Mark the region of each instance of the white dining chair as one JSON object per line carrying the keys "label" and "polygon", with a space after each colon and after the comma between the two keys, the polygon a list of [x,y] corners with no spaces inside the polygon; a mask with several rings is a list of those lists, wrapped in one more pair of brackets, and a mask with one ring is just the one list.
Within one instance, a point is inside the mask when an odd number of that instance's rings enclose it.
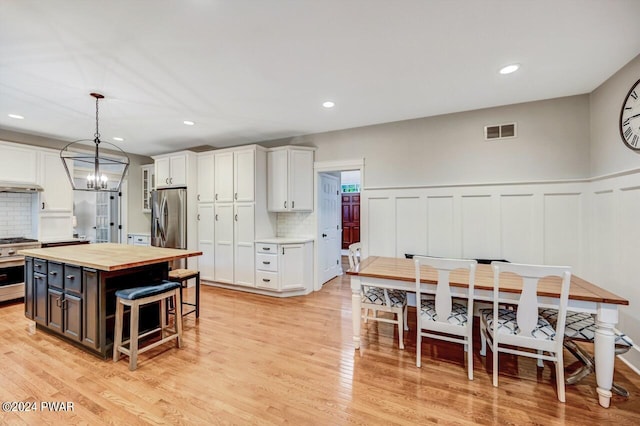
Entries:
{"label": "white dining chair", "polygon": [[[571,267],[518,264],[499,262],[493,262],[494,283],[493,294],[493,309],[483,309],[480,313],[481,355],[485,357],[487,345],[493,352],[493,386],[498,387],[498,360],[500,352],[555,362],[557,392],[559,401],[565,402],[565,388],[563,354],[563,340],[571,275]],[[499,293],[503,283],[513,284],[514,280],[521,281],[522,289],[517,305],[511,310],[499,307]],[[538,293],[540,280],[547,277],[556,277],[561,279],[549,280],[545,285],[560,288],[560,298],[556,301],[546,300],[544,306],[540,306]],[[538,314],[541,307],[557,309],[558,315],[555,327]]]}
{"label": "white dining chair", "polygon": [[[420,300],[420,308],[416,309],[417,317],[416,367],[421,367],[421,354],[422,338],[424,337],[463,344],[467,357],[468,380],[473,380],[473,302],[475,275],[477,261],[473,260],[438,258],[418,256],[414,256],[416,283],[416,305]],[[468,281],[467,296],[466,300],[452,299],[450,284],[450,273],[458,269],[468,269]],[[437,270],[438,279],[435,294],[425,293],[421,285],[423,265]]]}
{"label": "white dining chair", "polygon": [[[404,350],[403,334],[403,330],[408,330],[407,321],[407,297],[405,291],[375,287],[373,286],[361,285],[361,306],[364,312],[361,316],[366,324],[369,320],[394,324],[398,324],[399,348]],[[360,242],[349,245],[349,252],[348,257],[351,270],[355,268],[360,264],[362,246]],[[391,313],[394,315],[393,319],[378,316],[378,311]],[[369,315],[370,310],[373,316]]]}

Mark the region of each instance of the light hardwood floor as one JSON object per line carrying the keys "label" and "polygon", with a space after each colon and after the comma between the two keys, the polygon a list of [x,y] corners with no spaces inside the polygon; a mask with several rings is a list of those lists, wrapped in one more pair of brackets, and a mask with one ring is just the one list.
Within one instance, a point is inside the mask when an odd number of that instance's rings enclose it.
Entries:
{"label": "light hardwood floor", "polygon": [[[141,355],[137,371],[129,372],[126,358],[117,363],[96,358],[39,330],[34,332],[29,321],[24,318],[22,304],[0,304],[0,401],[58,401],[74,403],[74,412],[0,413],[0,424],[236,424],[342,425],[347,424],[532,424],[549,425],[640,424],[640,378],[618,359],[615,380],[632,392],[629,400],[615,396],[609,409],[598,406],[593,375],[576,386],[567,386],[567,403],[558,402],[549,364],[539,371],[533,360],[501,355],[500,388],[492,388],[490,373],[478,353],[479,341],[477,334],[474,348],[475,378],[468,382],[461,345],[425,341],[421,370],[415,367],[415,311],[410,310],[410,331],[405,334],[406,350],[398,350],[394,325],[373,322],[363,327],[363,349],[355,352],[352,342],[350,287],[347,275],[326,283],[322,290],[305,297],[278,299],[203,286],[201,316],[197,322],[190,316],[185,321],[184,347],[178,351],[171,343]],[[566,354],[567,365],[574,361]]]}

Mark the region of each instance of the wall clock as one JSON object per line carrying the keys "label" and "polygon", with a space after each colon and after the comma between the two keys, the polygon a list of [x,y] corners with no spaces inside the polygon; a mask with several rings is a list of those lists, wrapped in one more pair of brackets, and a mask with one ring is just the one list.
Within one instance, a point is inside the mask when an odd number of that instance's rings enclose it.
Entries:
{"label": "wall clock", "polygon": [[640,79],[630,89],[623,103],[620,115],[620,134],[624,143],[631,149],[640,152]]}

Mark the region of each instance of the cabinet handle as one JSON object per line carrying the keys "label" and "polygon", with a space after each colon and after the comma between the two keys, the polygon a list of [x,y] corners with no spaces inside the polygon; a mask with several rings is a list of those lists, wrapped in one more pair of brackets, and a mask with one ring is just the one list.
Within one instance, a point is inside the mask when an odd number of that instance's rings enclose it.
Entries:
{"label": "cabinet handle", "polygon": [[284,206],[285,210],[287,207],[287,203],[288,202],[284,201]]}
{"label": "cabinet handle", "polygon": [[268,265],[270,265],[271,262],[269,261],[263,261],[263,264]]}
{"label": "cabinet handle", "polygon": [[285,253],[285,249],[286,248],[282,247],[282,255],[286,254]]}
{"label": "cabinet handle", "polygon": [[59,298],[57,298],[55,304],[56,302],[56,306],[58,307],[61,307],[61,299]]}
{"label": "cabinet handle", "polygon": [[235,220],[237,223],[238,219],[238,214],[235,214]]}
{"label": "cabinet handle", "polygon": [[169,178],[166,178],[165,181],[166,184],[169,184]]}
{"label": "cabinet handle", "polygon": [[50,271],[49,274],[53,276],[56,276],[57,274],[57,272],[55,271]]}
{"label": "cabinet handle", "polygon": [[197,196],[197,200],[200,201],[201,197],[201,196],[199,193]]}
{"label": "cabinet handle", "polygon": [[169,178],[170,182],[170,184],[173,184],[173,178],[171,178],[173,177]]}
{"label": "cabinet handle", "polygon": [[39,276],[34,276],[34,279],[36,280],[40,280],[43,278]]}
{"label": "cabinet handle", "polygon": [[237,200],[238,198],[238,196],[237,191],[234,195],[234,199]]}
{"label": "cabinet handle", "polygon": [[35,264],[36,269],[37,268],[41,268],[43,266],[40,264]]}
{"label": "cabinet handle", "polygon": [[45,204],[46,203],[42,202],[42,207],[43,211],[45,208]]}
{"label": "cabinet handle", "polygon": [[271,281],[270,279],[263,278],[263,280],[262,278],[263,282],[267,282],[267,283]]}
{"label": "cabinet handle", "polygon": [[67,274],[66,279],[70,280],[74,280],[75,278],[75,276],[73,275],[68,275]]}
{"label": "cabinet handle", "polygon": [[197,220],[200,221],[200,214],[197,215]]}
{"label": "cabinet handle", "polygon": [[219,200],[218,199],[218,195],[216,192],[215,197],[215,201]]}
{"label": "cabinet handle", "polygon": [[215,214],[215,221],[218,221],[218,214]]}
{"label": "cabinet handle", "polygon": [[270,247],[263,247],[263,250],[266,251],[270,251]]}
{"label": "cabinet handle", "polygon": [[62,310],[66,310],[67,309],[67,305],[68,301],[69,300],[65,299],[63,301],[62,299],[61,306]]}
{"label": "cabinet handle", "polygon": [[292,209],[294,209],[295,205],[295,201],[292,201],[291,206]]}

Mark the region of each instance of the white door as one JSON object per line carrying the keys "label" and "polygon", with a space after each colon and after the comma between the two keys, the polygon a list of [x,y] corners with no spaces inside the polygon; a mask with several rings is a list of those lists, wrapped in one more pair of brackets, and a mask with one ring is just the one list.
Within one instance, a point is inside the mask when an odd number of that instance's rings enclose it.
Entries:
{"label": "white door", "polygon": [[170,163],[169,158],[161,158],[156,160],[155,161],[155,166],[156,186],[161,187],[166,186],[170,184]]}
{"label": "white door", "polygon": [[214,280],[214,205],[211,203],[198,205],[198,249],[204,253],[197,258],[198,264],[198,268],[201,273],[201,278],[207,280]]}
{"label": "white door", "polygon": [[[44,188],[44,192],[40,193],[40,210],[48,212],[67,212],[71,213],[73,209],[73,190],[64,167],[60,159],[59,154],[47,153],[42,153],[41,158],[41,168],[40,183]],[[73,169],[69,171],[73,177]]]}
{"label": "white door", "polygon": [[234,246],[233,242],[234,228],[234,211],[233,204],[215,204],[214,227],[214,235],[215,245],[214,249],[215,275],[215,281],[232,284],[233,280],[234,258],[233,260]]}
{"label": "white door", "polygon": [[320,174],[319,185],[319,231],[320,235],[318,237],[320,278],[319,282],[324,283],[337,276],[341,269],[340,263],[341,255],[340,251],[339,208],[339,191],[338,189],[339,181],[338,177],[333,176],[326,174]]}
{"label": "white door", "polygon": [[170,178],[169,183],[172,185],[186,185],[186,155],[179,155],[170,157]]}
{"label": "white door", "polygon": [[281,264],[280,262],[281,275],[280,290],[285,291],[299,289],[303,289],[305,284],[304,278],[305,264],[305,244],[287,244],[281,246]]}
{"label": "white door", "polygon": [[244,204],[235,204],[235,213],[234,217],[235,223],[234,230],[235,228],[234,272],[235,284],[253,287],[255,286],[255,261],[254,242],[255,234],[254,207],[253,203]]}

